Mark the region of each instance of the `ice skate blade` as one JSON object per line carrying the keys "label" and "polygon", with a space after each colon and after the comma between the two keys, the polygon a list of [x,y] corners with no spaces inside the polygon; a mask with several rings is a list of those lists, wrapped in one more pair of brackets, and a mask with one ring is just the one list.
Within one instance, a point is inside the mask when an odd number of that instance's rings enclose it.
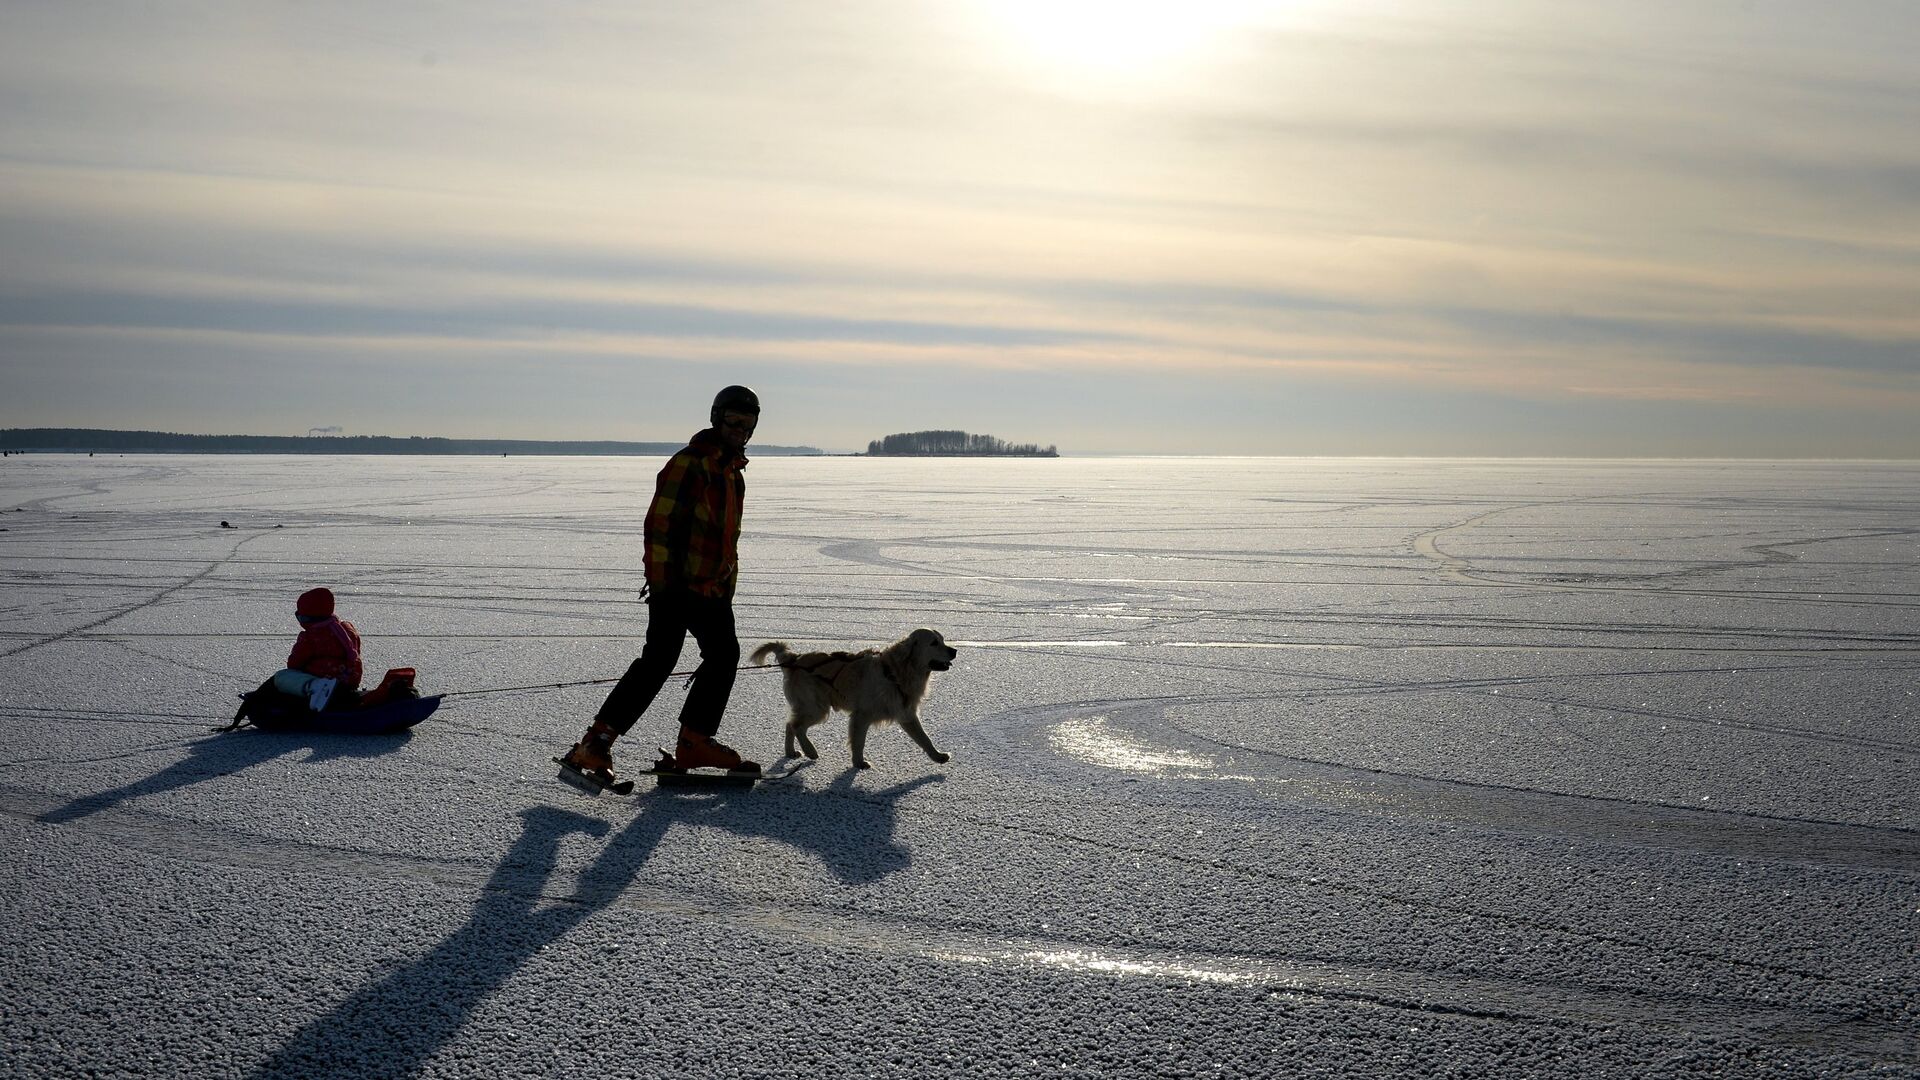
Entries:
{"label": "ice skate blade", "polygon": [[558,771],[557,778],[590,797],[597,797],[603,792],[602,787],[573,769],[563,766]]}
{"label": "ice skate blade", "polygon": [[604,783],[568,764],[561,758],[553,759],[560,767],[557,778],[574,787],[589,797],[596,797],[608,790],[619,795],[626,795],[632,791],[634,784],[633,780],[622,780],[609,783]]}
{"label": "ice skate blade", "polygon": [[765,775],[760,772],[737,772],[713,770],[686,770],[657,768],[646,773],[655,777],[658,784],[663,787],[698,788],[750,788]]}

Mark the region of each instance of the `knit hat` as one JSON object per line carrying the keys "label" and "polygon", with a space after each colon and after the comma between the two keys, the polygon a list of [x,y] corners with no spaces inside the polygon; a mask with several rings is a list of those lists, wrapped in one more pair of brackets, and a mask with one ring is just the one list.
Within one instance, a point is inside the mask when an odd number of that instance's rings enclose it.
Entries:
{"label": "knit hat", "polygon": [[333,615],[335,606],[334,597],[330,590],[323,587],[308,590],[299,597],[296,608],[296,615],[314,617],[325,617]]}

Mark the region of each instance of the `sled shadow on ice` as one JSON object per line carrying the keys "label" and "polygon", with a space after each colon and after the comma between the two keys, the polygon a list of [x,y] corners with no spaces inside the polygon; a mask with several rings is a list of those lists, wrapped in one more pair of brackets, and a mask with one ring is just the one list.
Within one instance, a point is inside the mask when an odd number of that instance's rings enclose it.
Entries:
{"label": "sled shadow on ice", "polygon": [[77,798],[36,818],[44,824],[62,824],[113,808],[130,800],[180,789],[210,778],[228,776],[304,748],[312,751],[302,763],[314,764],[340,758],[359,758],[376,756],[397,750],[408,742],[412,733],[405,731],[385,736],[345,735],[293,732],[246,731],[235,734],[214,735],[197,740],[187,746],[187,756],[149,777],[116,788]]}
{"label": "sled shadow on ice", "polygon": [[[562,846],[572,837],[601,838],[614,828],[604,819],[544,805],[521,811],[522,831],[480,890],[469,921],[425,955],[367,985],[303,1027],[251,1074],[252,1079],[415,1075],[469,1024],[476,1010],[533,957],[621,898],[636,908],[635,932],[649,936],[645,921],[649,910],[675,915],[686,907],[684,898],[630,893],[635,878],[676,825],[705,826],[743,837],[763,837],[809,851],[849,886],[872,881],[907,867],[912,853],[895,839],[896,800],[941,776],[926,776],[878,791],[856,791],[851,771],[825,791],[788,798],[724,789],[693,795],[655,789],[635,797],[635,815],[578,874],[556,873]],[[611,967],[579,972],[580,979],[604,981],[609,992],[647,961],[630,957]],[[696,918],[712,918],[712,904],[703,900]],[[603,989],[589,986],[580,992],[589,997]]]}

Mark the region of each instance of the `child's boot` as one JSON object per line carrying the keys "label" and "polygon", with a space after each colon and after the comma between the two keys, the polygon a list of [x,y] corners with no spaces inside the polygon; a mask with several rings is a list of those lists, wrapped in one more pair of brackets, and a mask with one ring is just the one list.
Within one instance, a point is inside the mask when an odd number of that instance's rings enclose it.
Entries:
{"label": "child's boot", "polygon": [[324,711],[338,684],[336,679],[328,678],[316,678],[309,683],[307,689],[309,709],[316,713]]}
{"label": "child's boot", "polygon": [[740,754],[711,736],[683,726],[679,734],[674,755],[674,764],[681,769],[712,767],[737,772],[761,772],[760,764],[742,759]]}

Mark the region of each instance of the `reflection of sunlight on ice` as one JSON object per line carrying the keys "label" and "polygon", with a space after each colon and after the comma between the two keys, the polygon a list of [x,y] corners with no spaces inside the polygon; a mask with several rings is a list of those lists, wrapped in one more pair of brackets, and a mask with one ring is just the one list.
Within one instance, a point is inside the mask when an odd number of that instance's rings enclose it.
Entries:
{"label": "reflection of sunlight on ice", "polygon": [[1073,719],[1060,724],[1050,736],[1055,750],[1095,765],[1135,772],[1158,773],[1177,768],[1185,769],[1208,768],[1214,764],[1210,758],[1166,750],[1153,750],[1113,731],[1104,717],[1094,716]]}
{"label": "reflection of sunlight on ice", "polygon": [[1037,951],[1026,953],[1023,958],[1050,966],[1076,971],[1095,972],[1123,976],[1185,979],[1204,982],[1232,984],[1256,981],[1258,977],[1250,974],[1200,968],[1174,963],[1123,960],[1103,956],[1098,953],[1074,950],[1070,951]]}
{"label": "reflection of sunlight on ice", "polygon": [[1095,973],[1128,978],[1148,978],[1220,984],[1271,984],[1279,980],[1279,974],[1244,961],[1216,958],[1213,966],[1203,966],[1187,958],[1177,957],[1164,960],[1140,958],[1130,959],[1078,948],[1036,948],[1015,952],[987,948],[978,950],[962,947],[929,950],[926,955],[941,961],[962,964],[981,964],[1030,963],[1079,973]]}
{"label": "reflection of sunlight on ice", "polygon": [[954,963],[969,964],[988,964],[993,962],[993,958],[982,954],[940,949],[934,949],[927,952],[928,957],[936,960]]}
{"label": "reflection of sunlight on ice", "polygon": [[1078,648],[1101,648],[1122,647],[1128,645],[1125,641],[1106,639],[1097,640],[1017,641],[987,641],[949,640],[948,644],[955,647],[988,648],[1034,648],[1038,647],[1053,648],[1073,647]]}

